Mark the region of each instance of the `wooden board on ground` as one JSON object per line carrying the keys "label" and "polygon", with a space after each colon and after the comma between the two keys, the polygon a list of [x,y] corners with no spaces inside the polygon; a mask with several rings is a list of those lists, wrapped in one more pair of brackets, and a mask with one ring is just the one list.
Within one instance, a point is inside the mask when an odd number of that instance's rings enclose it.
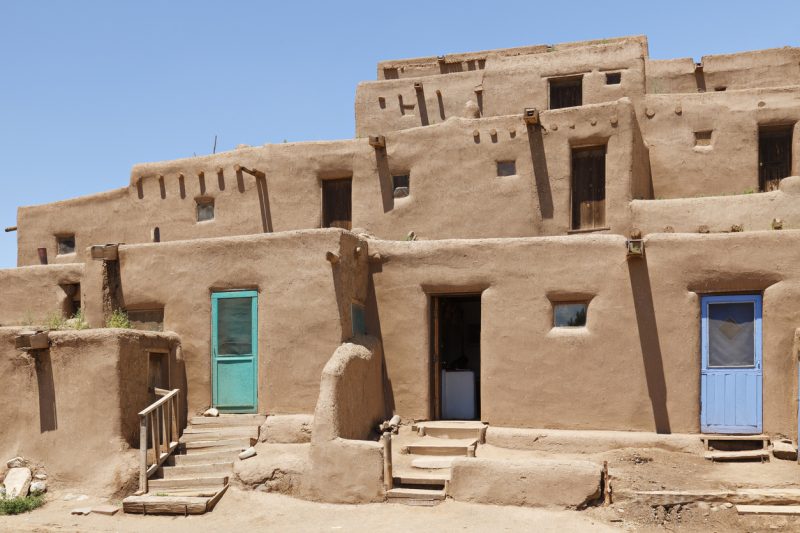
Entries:
{"label": "wooden board on ground", "polygon": [[800,505],[737,505],[736,507],[738,514],[754,514],[758,515],[765,514],[794,515],[800,515]]}

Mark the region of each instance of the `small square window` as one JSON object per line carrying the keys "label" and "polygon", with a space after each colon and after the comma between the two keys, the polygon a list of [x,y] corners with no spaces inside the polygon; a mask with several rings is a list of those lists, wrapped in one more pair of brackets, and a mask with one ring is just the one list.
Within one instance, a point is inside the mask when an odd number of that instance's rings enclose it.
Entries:
{"label": "small square window", "polygon": [[213,220],[215,218],[214,205],[214,200],[209,198],[204,198],[200,199],[197,199],[197,222]]}
{"label": "small square window", "polygon": [[549,79],[550,100],[550,109],[558,109],[582,105],[582,76],[577,77]]}
{"label": "small square window", "polygon": [[516,175],[516,168],[515,161],[511,160],[512,161],[497,161],[497,177],[511,176]]}
{"label": "small square window", "polygon": [[588,303],[577,303],[574,302],[570,303],[554,303],[553,310],[554,327],[582,327],[586,325]]}
{"label": "small square window", "polygon": [[57,236],[57,255],[63,255],[75,253],[75,248],[76,248],[74,235],[65,235],[61,236]]}
{"label": "small square window", "polygon": [[610,72],[606,74],[606,85],[617,85],[621,83],[621,72]]}
{"label": "small square window", "polygon": [[392,175],[393,189],[393,198],[403,198],[409,196],[410,192],[410,178],[408,174],[403,175]]}
{"label": "small square window", "polygon": [[695,137],[695,146],[710,146],[712,139],[712,130],[708,130],[704,131],[698,131],[694,133]]}

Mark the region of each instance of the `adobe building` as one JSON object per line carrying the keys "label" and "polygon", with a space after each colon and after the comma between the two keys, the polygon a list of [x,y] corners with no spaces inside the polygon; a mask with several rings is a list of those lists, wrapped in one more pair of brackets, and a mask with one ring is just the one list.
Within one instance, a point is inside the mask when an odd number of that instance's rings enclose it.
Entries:
{"label": "adobe building", "polygon": [[[2,390],[3,401],[30,396],[13,419],[20,432],[0,433],[0,450],[25,452],[61,466],[50,445],[74,439],[73,401],[106,417],[87,441],[117,439],[138,469],[141,411],[164,392],[178,389],[172,422],[189,452],[203,424],[243,437],[217,420],[194,416],[211,407],[286,431],[309,447],[301,496],[332,501],[376,501],[394,489],[384,470],[387,451],[374,435],[377,424],[397,414],[404,422],[465,420],[460,429],[501,442],[504,429],[601,430],[705,437],[798,438],[798,367],[794,333],[800,324],[800,186],[797,130],[800,119],[800,48],[787,48],[673,60],[650,60],[645,36],[381,62],[375,80],[358,84],[355,97],[355,139],[249,146],[218,154],[133,166],[127,187],[69,200],[18,209],[18,268],[0,271],[3,375],[27,376],[26,387]],[[126,311],[133,330],[50,331],[46,349],[30,348],[24,361],[13,342],[26,344],[53,311],[67,317],[80,310],[91,328],[102,328],[115,310]],[[146,462],[151,487],[158,484],[162,450]],[[85,373],[89,356],[104,359],[112,368]],[[111,419],[98,386],[116,395]],[[83,335],[86,352],[79,357],[56,356],[74,351]],[[104,487],[128,471],[116,465]],[[49,396],[58,397],[58,423],[49,407]],[[341,481],[347,470],[359,480]]]}

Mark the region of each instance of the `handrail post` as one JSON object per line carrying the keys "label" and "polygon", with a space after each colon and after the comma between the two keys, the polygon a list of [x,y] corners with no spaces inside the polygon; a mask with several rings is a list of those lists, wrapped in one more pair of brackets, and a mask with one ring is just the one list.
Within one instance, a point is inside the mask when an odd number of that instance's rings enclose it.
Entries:
{"label": "handrail post", "polygon": [[384,457],[384,485],[387,491],[391,490],[393,486],[392,459],[392,434],[390,430],[382,434]]}
{"label": "handrail post", "polygon": [[147,463],[148,435],[147,422],[147,415],[140,415],[140,464],[139,487],[139,491],[144,494],[148,492]]}

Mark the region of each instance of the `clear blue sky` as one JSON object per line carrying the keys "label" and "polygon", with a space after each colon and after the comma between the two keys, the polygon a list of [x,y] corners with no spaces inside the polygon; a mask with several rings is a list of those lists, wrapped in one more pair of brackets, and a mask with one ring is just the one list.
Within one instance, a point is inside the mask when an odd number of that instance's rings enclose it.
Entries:
{"label": "clear blue sky", "polygon": [[[102,0],[86,1],[0,0],[0,186],[0,227],[15,225],[17,206],[42,203],[127,186],[131,164],[211,153],[214,136],[218,135],[218,151],[246,144],[353,137],[354,129],[353,97],[358,80],[374,79],[378,60],[639,34],[648,35],[651,58],[689,57],[800,44],[800,1],[695,1],[573,2],[498,1],[306,2]],[[0,233],[0,268],[16,265],[15,234]]]}

